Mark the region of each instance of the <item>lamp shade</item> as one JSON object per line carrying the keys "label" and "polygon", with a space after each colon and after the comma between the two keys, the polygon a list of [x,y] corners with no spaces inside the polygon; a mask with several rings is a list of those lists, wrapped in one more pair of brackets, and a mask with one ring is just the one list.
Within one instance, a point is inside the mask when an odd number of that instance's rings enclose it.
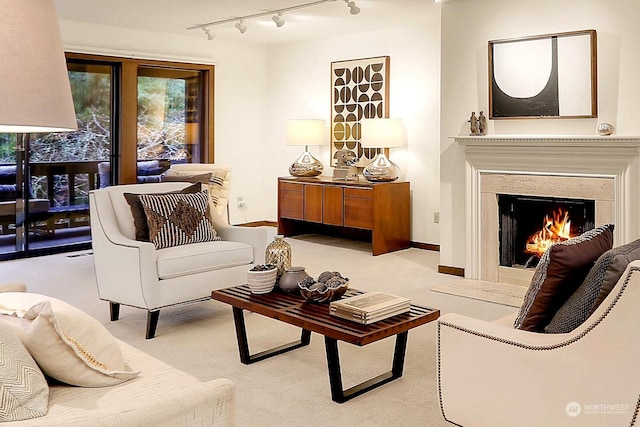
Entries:
{"label": "lamp shade", "polygon": [[398,147],[402,146],[404,142],[403,126],[401,119],[385,118],[377,118],[375,119],[364,119],[360,120],[360,142],[363,147],[368,148],[385,148]]}
{"label": "lamp shade", "polygon": [[325,121],[318,119],[304,119],[302,120],[291,120],[288,122],[287,145],[298,146],[321,145],[325,145]]}
{"label": "lamp shade", "polygon": [[2,57],[0,64],[0,132],[11,133],[28,133],[70,131],[77,130],[77,125],[66,64],[58,22],[53,0],[0,0],[0,9],[3,15],[0,31],[0,50]]}

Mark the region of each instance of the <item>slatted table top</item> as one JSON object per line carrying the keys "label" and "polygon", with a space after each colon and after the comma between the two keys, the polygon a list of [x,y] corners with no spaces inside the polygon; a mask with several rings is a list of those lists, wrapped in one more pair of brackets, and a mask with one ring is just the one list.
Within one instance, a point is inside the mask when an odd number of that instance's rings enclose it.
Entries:
{"label": "slatted table top", "polygon": [[[411,304],[409,312],[394,316],[368,325],[364,325],[330,315],[328,303],[316,303],[308,302],[298,295],[285,293],[277,289],[267,294],[252,294],[249,289],[248,284],[212,291],[212,299],[229,304],[235,307],[257,313],[335,339],[361,346],[407,331],[413,328],[436,320],[440,315],[440,310],[415,304]],[[355,289],[349,289],[343,298],[359,295],[364,292]]]}

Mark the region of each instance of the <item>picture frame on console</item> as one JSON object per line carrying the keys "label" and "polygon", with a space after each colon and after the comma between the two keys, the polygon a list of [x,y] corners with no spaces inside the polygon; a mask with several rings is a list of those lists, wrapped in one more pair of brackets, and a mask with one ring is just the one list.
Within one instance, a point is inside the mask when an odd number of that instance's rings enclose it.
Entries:
{"label": "picture frame on console", "polygon": [[489,119],[570,118],[597,118],[597,34],[595,29],[577,31],[489,41],[488,46],[489,81]]}

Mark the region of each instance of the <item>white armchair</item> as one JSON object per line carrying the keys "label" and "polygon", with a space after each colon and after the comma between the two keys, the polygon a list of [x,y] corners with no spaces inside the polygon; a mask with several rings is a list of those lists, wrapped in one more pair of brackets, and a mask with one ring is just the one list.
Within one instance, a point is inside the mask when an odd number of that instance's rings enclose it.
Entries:
{"label": "white armchair", "polygon": [[551,334],[524,331],[513,328],[514,315],[496,322],[481,321],[456,314],[443,315],[438,322],[438,347],[437,352],[438,389],[441,412],[446,420],[465,427],[482,426],[628,426],[634,424],[640,408],[640,371],[637,366],[640,355],[640,336],[636,329],[640,321],[640,261],[634,261],[629,266],[607,298],[581,326],[569,333]]}
{"label": "white armchair", "polygon": [[[266,246],[274,233],[269,227],[242,227],[229,225],[226,212],[226,199],[217,206],[224,206],[211,214],[216,231],[223,241],[197,243],[160,249],[156,249],[153,243],[135,240],[134,222],[130,207],[123,193],[161,193],[179,190],[189,185],[184,182],[161,182],[112,186],[90,192],[91,230],[98,292],[100,299],[110,302],[111,321],[118,320],[120,304],[144,309],[148,311],[146,338],[154,338],[161,307],[208,300],[212,290],[245,283],[247,270],[254,264],[263,263]],[[220,166],[208,165],[209,171],[213,169],[220,170]],[[228,174],[225,185],[228,190]]]}

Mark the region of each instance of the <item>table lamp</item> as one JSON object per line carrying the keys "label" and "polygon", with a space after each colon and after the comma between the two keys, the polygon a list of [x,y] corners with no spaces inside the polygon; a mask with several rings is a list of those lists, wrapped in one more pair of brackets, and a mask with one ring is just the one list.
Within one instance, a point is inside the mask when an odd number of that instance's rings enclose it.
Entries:
{"label": "table lamp", "polygon": [[[360,143],[363,148],[389,148],[402,146],[404,137],[401,119],[381,118],[376,119],[364,119],[360,120]],[[364,168],[363,175],[366,180],[373,182],[385,182],[397,180],[399,168],[392,162],[388,159],[383,150],[381,150],[374,160]]]}
{"label": "table lamp", "polygon": [[288,130],[287,145],[294,146],[305,146],[305,151],[297,160],[290,165],[289,172],[292,176],[301,177],[315,177],[321,174],[323,170],[323,166],[321,162],[312,156],[308,151],[308,145],[323,145],[325,142],[325,120],[304,119],[302,120],[290,120],[288,124]]}

